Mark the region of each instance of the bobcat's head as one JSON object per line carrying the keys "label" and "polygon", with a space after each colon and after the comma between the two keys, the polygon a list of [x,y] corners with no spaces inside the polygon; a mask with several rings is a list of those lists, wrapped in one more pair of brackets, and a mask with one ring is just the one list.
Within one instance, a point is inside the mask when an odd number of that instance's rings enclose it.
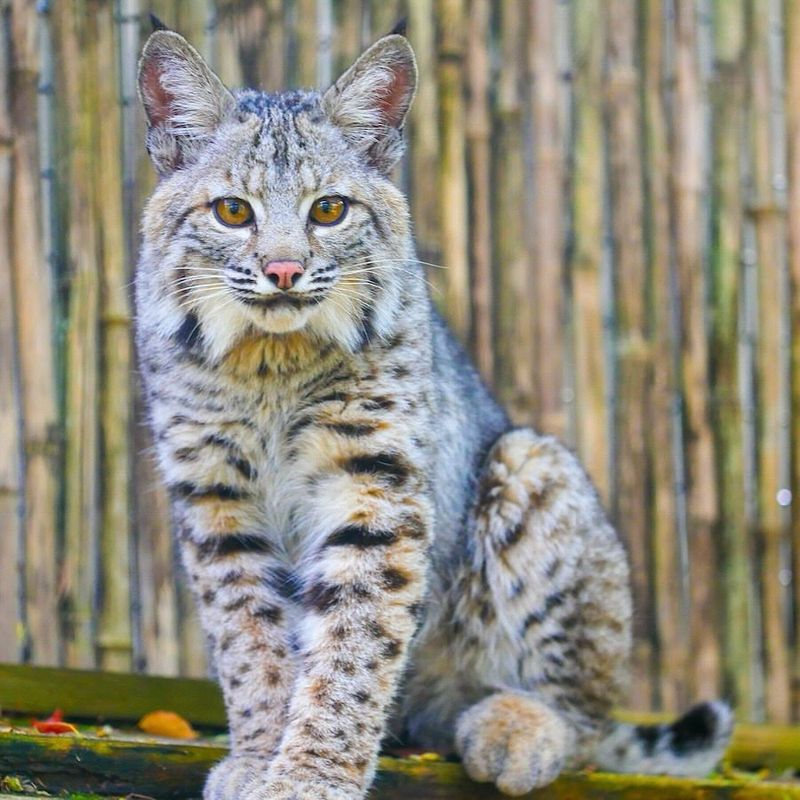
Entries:
{"label": "bobcat's head", "polygon": [[399,292],[412,258],[407,202],[387,176],[403,152],[402,127],[416,90],[416,68],[412,50],[404,36],[393,34],[378,40],[327,92],[291,91],[274,94],[226,88],[189,43],[174,31],[160,30],[152,34],[143,51],[139,68],[139,92],[148,120],[147,149],[161,177],[144,213],[142,256],[136,281],[139,319],[152,315],[154,325],[168,336],[192,326],[192,338],[212,359],[222,356],[242,337],[260,333],[281,334],[304,329],[314,336],[354,350],[385,330],[398,307]]}

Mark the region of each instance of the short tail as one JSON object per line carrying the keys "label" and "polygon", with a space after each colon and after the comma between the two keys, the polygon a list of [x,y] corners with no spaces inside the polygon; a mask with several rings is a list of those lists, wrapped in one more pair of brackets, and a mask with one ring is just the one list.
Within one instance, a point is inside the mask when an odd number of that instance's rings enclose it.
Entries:
{"label": "short tail", "polygon": [[721,759],[730,741],[733,728],[733,715],[728,705],[720,701],[697,704],[673,723],[660,725],[636,725],[616,723],[610,734],[598,744],[593,755],[593,760],[600,768],[615,772],[671,775],[676,776],[703,776],[711,772]]}

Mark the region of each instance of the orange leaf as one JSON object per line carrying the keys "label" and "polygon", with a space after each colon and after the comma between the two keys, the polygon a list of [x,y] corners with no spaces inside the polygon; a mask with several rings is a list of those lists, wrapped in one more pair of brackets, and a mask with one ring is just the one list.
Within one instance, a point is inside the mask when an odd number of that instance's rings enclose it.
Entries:
{"label": "orange leaf", "polygon": [[38,733],[60,734],[69,733],[78,734],[77,728],[73,725],[63,721],[63,712],[59,709],[55,709],[51,715],[45,720],[32,720],[32,726]]}
{"label": "orange leaf", "polygon": [[181,739],[192,739],[197,738],[198,734],[186,720],[174,712],[159,710],[147,714],[139,720],[138,727],[145,732],[153,735]]}
{"label": "orange leaf", "polygon": [[35,730],[40,733],[53,734],[64,734],[66,733],[75,734],[79,733],[77,729],[73,724],[57,721],[42,721],[34,720],[32,724]]}

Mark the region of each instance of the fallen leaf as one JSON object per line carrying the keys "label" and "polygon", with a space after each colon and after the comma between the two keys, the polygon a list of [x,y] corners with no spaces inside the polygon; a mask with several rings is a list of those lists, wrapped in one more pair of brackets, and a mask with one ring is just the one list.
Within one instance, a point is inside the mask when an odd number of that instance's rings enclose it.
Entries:
{"label": "fallen leaf", "polygon": [[143,731],[152,735],[181,739],[195,739],[198,735],[189,722],[174,712],[159,710],[147,714],[139,720],[138,727]]}
{"label": "fallen leaf", "polygon": [[55,709],[51,715],[45,720],[32,720],[31,725],[38,733],[53,734],[79,734],[77,728],[73,725],[63,721],[63,712],[59,709]]}

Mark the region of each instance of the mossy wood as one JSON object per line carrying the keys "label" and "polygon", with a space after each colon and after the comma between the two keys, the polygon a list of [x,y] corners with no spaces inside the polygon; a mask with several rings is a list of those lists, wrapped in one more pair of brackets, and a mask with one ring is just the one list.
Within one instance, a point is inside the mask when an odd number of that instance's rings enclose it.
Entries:
{"label": "mossy wood", "polygon": [[[88,737],[52,736],[9,732],[0,735],[0,774],[21,776],[35,780],[49,792],[76,791],[115,795],[136,794],[163,800],[199,797],[206,772],[226,752],[223,748],[199,744],[181,744]],[[554,784],[528,796],[553,800],[592,798],[697,800],[721,798],[757,800],[800,800],[800,786],[765,782],[718,780],[695,781],[660,777],[624,776],[594,773],[565,775]],[[378,800],[398,800],[412,796],[438,800],[450,798],[462,800],[499,800],[502,796],[490,787],[471,782],[457,764],[382,758],[373,796]]]}
{"label": "mossy wood", "polygon": [[[199,727],[221,729],[226,726],[224,707],[217,685],[207,680],[157,677],[134,674],[102,673],[91,671],[0,664],[0,710],[4,713],[47,715],[55,708],[60,708],[68,719],[81,720],[136,721],[147,712],[162,709],[174,711]],[[800,727],[740,725],[736,729],[733,743],[728,755],[732,763],[742,768],[800,769]],[[651,714],[623,715],[635,723],[652,723],[661,721],[661,716]]]}

